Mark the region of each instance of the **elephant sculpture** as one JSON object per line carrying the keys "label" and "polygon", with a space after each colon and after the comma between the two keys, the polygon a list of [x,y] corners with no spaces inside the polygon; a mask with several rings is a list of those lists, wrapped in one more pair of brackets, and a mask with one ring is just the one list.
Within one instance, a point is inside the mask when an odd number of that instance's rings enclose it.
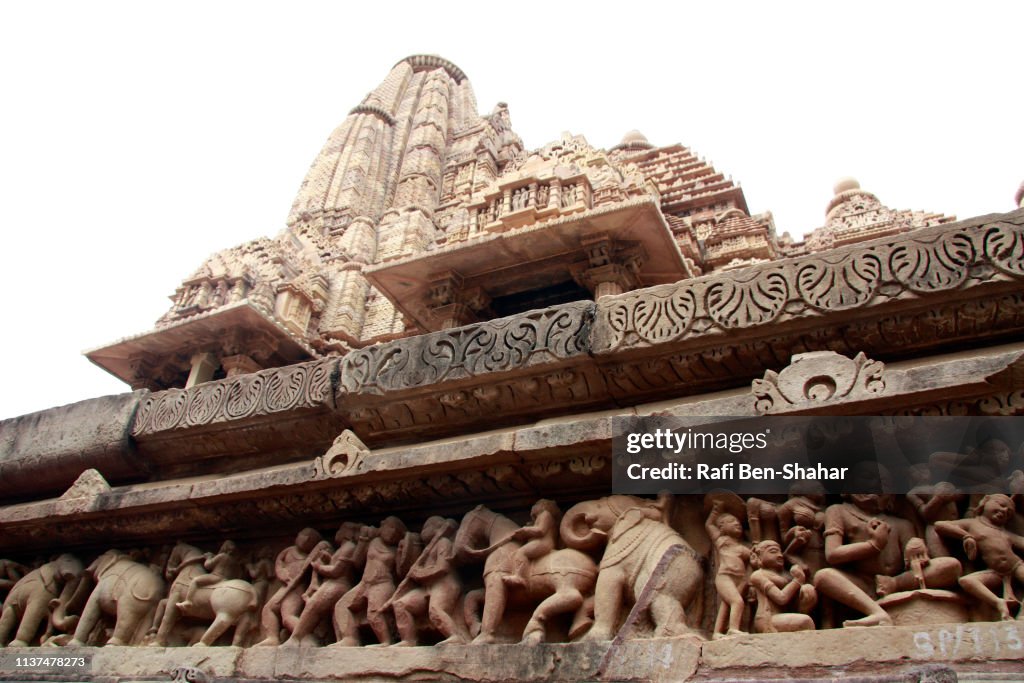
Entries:
{"label": "elephant sculpture", "polygon": [[[83,646],[103,615],[113,616],[115,620],[113,634],[106,643],[110,645],[131,645],[140,626],[148,623],[165,591],[165,582],[151,567],[132,560],[128,555],[116,550],[110,550],[100,555],[86,570],[86,575],[94,578],[96,583],[89,596],[72,640],[67,644],[73,646]],[[92,581],[82,580],[72,601],[76,600],[81,592],[92,586]]]}
{"label": "elephant sculpture", "polygon": [[155,639],[155,645],[166,646],[170,635],[181,616],[190,617],[212,622],[195,645],[210,646],[231,627],[235,627],[232,645],[240,646],[253,625],[258,601],[258,592],[249,582],[239,579],[224,580],[195,591],[189,606],[181,606],[195,577],[206,574],[204,565],[207,555],[195,547],[185,543],[178,543],[169,556],[165,571],[165,578],[172,582],[166,599],[153,622],[159,624]]}
{"label": "elephant sculpture", "polygon": [[[586,636],[586,640],[611,640],[620,624],[624,606],[637,602],[652,576],[657,582],[645,596],[641,611],[647,611],[655,628],[654,637],[668,637],[694,631],[688,623],[686,610],[697,605],[702,593],[703,579],[702,559],[682,537],[663,521],[662,503],[627,495],[613,495],[601,499],[582,502],[569,509],[561,520],[560,533],[566,545],[579,550],[593,550],[606,543],[595,590],[594,625]],[[692,623],[699,621],[699,615],[692,614]]]}
{"label": "elephant sculpture", "polygon": [[[483,614],[479,633],[473,643],[494,643],[509,600],[538,603],[522,635],[525,642],[542,642],[547,636],[546,626],[556,614],[575,613],[570,637],[582,633],[589,624],[588,600],[592,594],[597,574],[595,563],[587,554],[574,549],[558,549],[530,562],[522,589],[509,587],[505,578],[514,572],[514,553],[522,544],[517,540],[511,540],[520,528],[514,521],[483,506],[477,506],[463,517],[454,541],[455,556],[463,561],[486,558],[484,562]],[[477,597],[470,595],[465,599],[468,606],[480,601]],[[466,620],[475,621],[475,614]]]}
{"label": "elephant sculpture", "polygon": [[0,614],[0,644],[5,643],[13,627],[18,624],[15,639],[9,644],[14,647],[25,647],[36,639],[44,622],[48,622],[53,608],[61,609],[73,594],[84,570],[81,562],[72,555],[62,554],[54,560],[34,569],[17,581],[11,590]]}

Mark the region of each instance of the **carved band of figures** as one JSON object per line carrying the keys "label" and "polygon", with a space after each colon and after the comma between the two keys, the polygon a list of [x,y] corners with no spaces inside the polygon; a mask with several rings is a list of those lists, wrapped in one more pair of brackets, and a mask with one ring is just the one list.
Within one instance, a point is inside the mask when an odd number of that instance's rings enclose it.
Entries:
{"label": "carved band of figures", "polygon": [[[0,560],[0,644],[19,647],[38,645],[170,645],[357,646],[366,643],[401,646],[595,640],[607,641],[617,637],[728,636],[840,627],[1024,619],[1019,593],[1024,589],[1024,519],[1015,511],[1021,495],[962,495],[946,484],[930,484],[923,465],[920,485],[904,497],[881,494],[853,494],[829,500],[811,481],[785,499],[742,498],[727,492],[685,498],[662,494],[655,500],[620,494],[577,503],[563,513],[554,500],[537,500],[525,525],[481,505],[467,512],[460,522],[433,515],[414,533],[398,517],[388,516],[375,527],[346,520],[329,541],[312,528],[302,529],[289,546],[276,553],[267,545],[244,552],[227,539],[214,554],[184,542],[158,549],[102,552],[87,565],[67,552],[31,567]],[[704,531],[679,520],[691,520],[703,499]],[[717,596],[714,604],[703,605],[705,573]],[[1020,489],[1024,474],[1017,472],[1011,484]],[[708,559],[693,547],[710,547]]]}
{"label": "carved band of figures", "polygon": [[607,353],[628,345],[644,346],[670,342],[716,329],[722,331],[759,326],[788,317],[817,312],[834,312],[858,308],[905,296],[940,293],[961,287],[970,278],[987,279],[1024,276],[1024,226],[1006,222],[977,225],[929,228],[895,240],[800,258],[787,263],[773,263],[604,298],[597,304],[599,339],[595,340],[594,351]]}

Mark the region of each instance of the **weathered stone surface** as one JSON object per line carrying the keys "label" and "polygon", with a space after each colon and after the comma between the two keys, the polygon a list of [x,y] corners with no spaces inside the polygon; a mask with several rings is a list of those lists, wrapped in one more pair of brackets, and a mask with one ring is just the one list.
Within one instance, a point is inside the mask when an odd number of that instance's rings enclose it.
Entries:
{"label": "weathered stone surface", "polygon": [[[179,667],[193,667],[212,679],[343,681],[478,681],[482,683],[515,683],[588,680],[669,682],[686,680],[696,672],[701,644],[691,639],[656,639],[627,643],[616,657],[605,663],[606,643],[527,646],[518,644],[511,645],[392,648],[204,648],[135,648],[113,647],[76,649],[73,653],[91,656],[90,680],[101,678],[114,681],[165,680]],[[20,673],[12,664],[17,655],[39,655],[39,649],[5,650],[0,671],[0,680],[9,680]]]}
{"label": "weathered stone surface", "polygon": [[139,392],[97,398],[10,419],[0,422],[0,498],[29,498],[64,492],[87,469],[96,469],[110,481],[122,481],[140,478],[146,474],[146,467],[135,451],[129,435],[134,415],[141,401],[145,399],[148,392]]}
{"label": "weathered stone surface", "polygon": [[856,629],[842,629],[780,634],[739,636],[702,644],[701,668],[723,678],[728,670],[734,672],[761,668],[780,671],[804,669],[826,670],[841,667],[845,670],[856,667],[865,672],[876,665],[907,661],[924,662],[972,662],[1007,661],[1024,668],[1024,626],[1020,622],[976,623],[913,627],[879,627]]}

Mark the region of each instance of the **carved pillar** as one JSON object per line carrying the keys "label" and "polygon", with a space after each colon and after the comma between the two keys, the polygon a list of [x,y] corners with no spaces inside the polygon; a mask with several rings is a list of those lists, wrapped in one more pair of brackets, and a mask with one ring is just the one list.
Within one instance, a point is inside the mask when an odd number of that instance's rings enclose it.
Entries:
{"label": "carved pillar", "polygon": [[560,208],[561,183],[559,178],[556,177],[551,180],[548,201],[547,208],[556,210]]}
{"label": "carved pillar", "polygon": [[210,381],[219,366],[219,362],[217,358],[213,353],[207,352],[201,352],[193,355],[191,361],[191,369],[185,387],[188,388]]}
{"label": "carved pillar", "polygon": [[587,258],[586,262],[576,264],[573,270],[573,275],[577,282],[591,291],[597,300],[604,296],[620,294],[641,286],[637,274],[643,256],[639,247],[619,248],[606,234],[581,239]]}
{"label": "carved pillar", "polygon": [[476,312],[486,307],[491,300],[481,287],[465,288],[462,276],[453,271],[449,271],[431,282],[429,294],[432,304],[430,313],[441,329],[449,329],[477,322],[478,318]]}
{"label": "carved pillar", "polygon": [[262,366],[249,356],[244,354],[238,354],[234,355],[221,357],[221,366],[225,369],[226,377],[230,378],[240,375],[256,372],[262,369]]}
{"label": "carved pillar", "polygon": [[153,391],[159,390],[161,388],[158,383],[154,381],[155,369],[154,365],[148,358],[138,357],[130,359],[130,371],[129,386],[134,390],[147,389]]}

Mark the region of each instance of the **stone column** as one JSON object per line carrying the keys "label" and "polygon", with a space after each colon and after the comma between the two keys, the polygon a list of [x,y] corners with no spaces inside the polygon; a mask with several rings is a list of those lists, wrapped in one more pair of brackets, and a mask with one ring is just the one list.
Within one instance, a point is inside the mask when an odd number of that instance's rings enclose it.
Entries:
{"label": "stone column", "polygon": [[547,208],[556,210],[560,209],[560,204],[561,182],[559,178],[556,177],[551,180],[550,187]]}
{"label": "stone column", "polygon": [[193,355],[191,361],[191,370],[185,386],[185,388],[189,388],[210,381],[219,366],[219,362],[216,356],[210,352],[201,352]]}
{"label": "stone column", "polygon": [[230,378],[240,375],[256,372],[262,369],[262,366],[249,356],[244,354],[235,354],[237,355],[226,356],[221,358],[221,366],[225,369],[226,377]]}

